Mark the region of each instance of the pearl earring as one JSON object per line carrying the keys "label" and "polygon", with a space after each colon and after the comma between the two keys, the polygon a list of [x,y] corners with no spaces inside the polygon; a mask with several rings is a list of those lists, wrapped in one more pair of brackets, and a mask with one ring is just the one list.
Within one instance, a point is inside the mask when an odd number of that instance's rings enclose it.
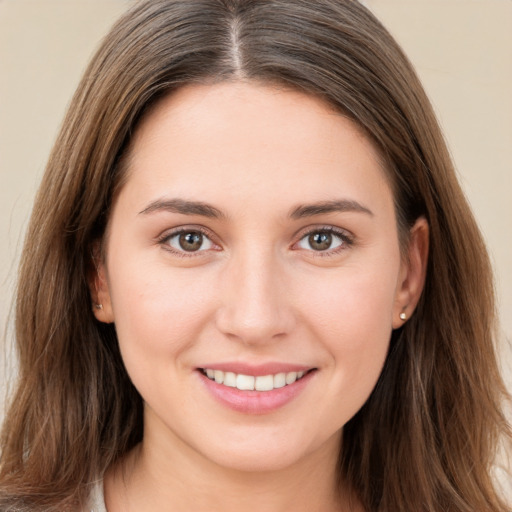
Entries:
{"label": "pearl earring", "polygon": [[399,316],[402,321],[405,321],[407,318],[407,314],[405,312],[401,312]]}

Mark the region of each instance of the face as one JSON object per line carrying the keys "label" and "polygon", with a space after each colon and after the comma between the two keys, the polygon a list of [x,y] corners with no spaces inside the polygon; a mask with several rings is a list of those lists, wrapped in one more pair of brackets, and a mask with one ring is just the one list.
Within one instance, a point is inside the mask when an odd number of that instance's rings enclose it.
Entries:
{"label": "face", "polygon": [[203,459],[237,469],[279,469],[320,453],[336,453],[343,425],[360,409],[373,389],[385,360],[392,328],[401,326],[400,313],[414,305],[415,274],[401,258],[391,189],[375,149],[353,124],[315,98],[294,91],[247,84],[188,86],[162,100],[138,128],[129,155],[126,182],[113,207],[106,242],[106,259],[100,266],[93,293],[104,309],[94,311],[100,321],[114,321],[125,366],[145,402],[145,442],[168,447],[178,446]]}

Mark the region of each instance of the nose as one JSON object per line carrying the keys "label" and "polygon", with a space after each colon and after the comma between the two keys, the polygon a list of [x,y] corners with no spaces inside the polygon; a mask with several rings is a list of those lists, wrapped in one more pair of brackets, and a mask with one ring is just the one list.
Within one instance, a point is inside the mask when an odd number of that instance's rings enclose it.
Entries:
{"label": "nose", "polygon": [[268,343],[284,337],[291,332],[295,324],[295,317],[289,295],[284,272],[277,258],[272,256],[271,250],[241,254],[232,260],[225,269],[221,278],[220,293],[221,304],[217,312],[216,318],[217,328],[225,335],[249,345],[262,344]]}

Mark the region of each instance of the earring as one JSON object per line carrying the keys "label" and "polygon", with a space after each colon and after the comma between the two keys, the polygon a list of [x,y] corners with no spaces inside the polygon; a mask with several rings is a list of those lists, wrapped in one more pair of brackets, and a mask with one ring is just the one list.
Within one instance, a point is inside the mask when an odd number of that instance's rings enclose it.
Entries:
{"label": "earring", "polygon": [[99,310],[103,309],[103,305],[100,303],[98,304],[94,304],[95,308]]}
{"label": "earring", "polygon": [[405,312],[401,312],[403,313],[400,313],[399,318],[403,321],[407,320],[407,314]]}

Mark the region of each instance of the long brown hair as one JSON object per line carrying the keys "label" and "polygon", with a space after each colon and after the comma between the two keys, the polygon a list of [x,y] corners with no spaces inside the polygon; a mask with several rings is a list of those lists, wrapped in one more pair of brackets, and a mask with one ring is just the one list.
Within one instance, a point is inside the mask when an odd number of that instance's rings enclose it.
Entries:
{"label": "long brown hair", "polygon": [[510,428],[501,410],[506,395],[496,360],[492,275],[484,244],[456,179],[446,146],[426,95],[405,55],[381,24],[355,0],[148,0],[137,3],[111,30],[89,66],[74,97],[53,150],[34,207],[22,257],[16,303],[16,340],[19,359],[19,379],[3,429],[0,465],[0,509],[5,510],[74,510],[84,503],[92,482],[143,438],[142,400],[126,374],[118,348],[115,327],[94,320],[88,287],[93,243],[103,236],[113,198],[123,184],[122,157],[142,116],[159,98],[186,84],[238,80],[277,83],[318,96],[356,122],[379,149],[393,185],[399,229],[403,240],[418,216],[426,216],[430,226],[430,250],[425,289],[415,314],[403,327],[394,331],[385,368],[369,400],[343,430],[343,450],[339,457],[339,477],[352,488],[368,512],[426,511],[435,512],[503,512],[507,509],[494,490],[491,471],[499,439],[510,437]]}

